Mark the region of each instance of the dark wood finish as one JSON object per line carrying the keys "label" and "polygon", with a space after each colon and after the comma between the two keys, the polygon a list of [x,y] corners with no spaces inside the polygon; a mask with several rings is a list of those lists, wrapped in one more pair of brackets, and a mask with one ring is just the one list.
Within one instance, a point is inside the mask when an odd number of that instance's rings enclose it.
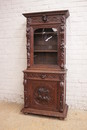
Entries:
{"label": "dark wood finish", "polygon": [[[42,110],[50,110],[57,111],[59,105],[57,104],[59,104],[59,100],[57,98],[57,92],[59,88],[57,88],[58,84],[59,83],[52,81],[54,82],[49,81],[43,82],[45,81],[41,81],[37,80],[39,81],[32,80],[34,81],[28,80],[27,85],[31,87],[28,87],[28,91],[29,97],[28,96],[29,101],[28,99],[27,104],[28,107]],[[32,99],[31,101],[29,100]]]}
{"label": "dark wood finish", "polygon": [[57,117],[61,119],[65,118],[67,114],[68,107],[66,104],[66,73],[67,71],[65,67],[66,61],[66,52],[65,48],[66,40],[66,19],[69,15],[69,14],[68,10],[65,10],[61,11],[46,12],[38,13],[31,13],[23,14],[27,19],[27,27],[26,31],[27,43],[27,69],[23,71],[24,73],[24,107],[21,111],[25,114],[37,114],[41,115]]}

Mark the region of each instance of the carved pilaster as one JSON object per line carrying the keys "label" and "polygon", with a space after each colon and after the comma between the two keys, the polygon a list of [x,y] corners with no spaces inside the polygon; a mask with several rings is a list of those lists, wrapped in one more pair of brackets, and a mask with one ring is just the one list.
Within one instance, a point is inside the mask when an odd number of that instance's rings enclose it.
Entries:
{"label": "carved pilaster", "polygon": [[60,34],[61,38],[60,47],[60,65],[61,69],[65,69],[64,56],[65,45],[64,40],[65,42],[64,36],[65,38],[64,34],[65,36],[65,16],[62,16],[61,19]]}
{"label": "carved pilaster", "polygon": [[62,80],[60,83],[60,107],[59,111],[62,112],[63,112],[63,104],[64,100],[63,102],[64,98],[64,82]]}
{"label": "carved pilaster", "polygon": [[23,82],[24,86],[24,104],[25,102],[24,107],[28,107],[28,103],[27,92],[27,80],[25,78]]}
{"label": "carved pilaster", "polygon": [[30,66],[30,25],[31,19],[29,18],[27,18],[27,26],[26,30],[27,42],[27,47],[26,45],[27,51],[27,68],[31,67]]}

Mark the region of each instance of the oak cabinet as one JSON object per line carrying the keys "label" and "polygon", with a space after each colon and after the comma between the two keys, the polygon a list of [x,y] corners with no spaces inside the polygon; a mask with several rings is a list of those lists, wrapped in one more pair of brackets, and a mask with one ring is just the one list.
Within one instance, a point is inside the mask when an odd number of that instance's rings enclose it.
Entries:
{"label": "oak cabinet", "polygon": [[37,13],[32,13],[22,14],[26,17],[27,21],[26,29],[27,45],[27,69],[23,71],[24,73],[24,107],[22,110],[23,113],[28,114],[30,113],[35,114],[50,116],[57,117],[64,119],[66,117],[67,113],[68,107],[66,104],[66,70],[65,66],[66,62],[66,47],[65,49],[66,41],[66,19],[69,15],[69,11],[68,10],[64,10],[62,11],[45,12]]}

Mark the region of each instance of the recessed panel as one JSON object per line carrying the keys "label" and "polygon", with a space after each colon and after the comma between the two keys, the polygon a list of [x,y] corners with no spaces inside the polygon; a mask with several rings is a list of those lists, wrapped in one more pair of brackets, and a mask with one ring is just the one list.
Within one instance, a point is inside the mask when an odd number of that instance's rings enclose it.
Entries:
{"label": "recessed panel", "polygon": [[31,91],[30,98],[31,100],[32,98],[31,102],[31,106],[30,104],[31,108],[41,109],[50,110],[54,110],[54,111],[58,109],[58,100],[57,96],[59,96],[58,93],[58,82],[53,82],[49,81],[43,82],[45,81],[29,81],[30,87],[29,91]]}

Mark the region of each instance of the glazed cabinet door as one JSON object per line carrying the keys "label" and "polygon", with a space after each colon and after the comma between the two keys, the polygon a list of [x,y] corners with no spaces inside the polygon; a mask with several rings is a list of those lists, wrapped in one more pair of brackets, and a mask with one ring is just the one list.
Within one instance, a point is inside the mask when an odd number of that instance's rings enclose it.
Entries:
{"label": "glazed cabinet door", "polygon": [[45,110],[58,111],[59,109],[59,97],[60,97],[59,93],[60,95],[59,91],[60,91],[58,86],[58,82],[50,81],[45,81],[47,82],[41,81],[28,80],[27,85],[28,85],[27,88],[28,92],[27,90],[28,94],[27,92],[28,96],[28,101],[27,99],[28,104],[28,107],[37,109],[41,110]]}

